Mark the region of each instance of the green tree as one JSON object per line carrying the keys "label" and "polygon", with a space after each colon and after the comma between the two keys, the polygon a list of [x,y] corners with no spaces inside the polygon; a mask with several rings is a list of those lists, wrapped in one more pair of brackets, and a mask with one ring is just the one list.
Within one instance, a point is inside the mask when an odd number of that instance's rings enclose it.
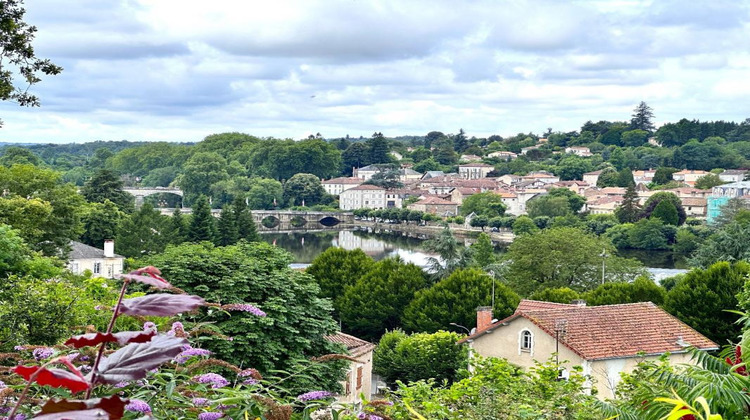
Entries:
{"label": "green tree", "polygon": [[591,172],[594,168],[590,159],[577,156],[573,154],[566,154],[561,157],[557,164],[555,174],[559,176],[561,180],[581,180],[584,173]]}
{"label": "green tree", "polygon": [[392,159],[389,153],[389,149],[387,141],[381,132],[375,132],[367,142],[367,144],[369,151],[369,160],[371,164],[390,163]]}
{"label": "green tree", "polygon": [[684,209],[679,198],[676,194],[669,192],[658,192],[650,197],[644,204],[643,210],[640,216],[642,218],[650,218],[655,209],[661,201],[667,200],[674,206],[678,214],[678,221],[677,225],[680,226],[684,223],[687,217]]}
{"label": "green tree", "polygon": [[519,216],[512,224],[512,230],[515,235],[532,234],[540,230],[531,218],[527,216]]}
{"label": "green tree", "polygon": [[442,170],[443,166],[436,160],[431,157],[421,161],[415,165],[414,165],[413,169],[418,172],[423,173],[430,171]]}
{"label": "green tree", "polygon": [[652,121],[654,116],[652,108],[648,106],[645,102],[641,101],[636,107],[633,112],[630,125],[632,129],[638,130],[642,130],[650,133],[654,131],[655,127]]}
{"label": "green tree", "polygon": [[[260,308],[268,316],[259,317],[248,312],[236,311],[228,313],[209,309],[193,316],[188,316],[186,320],[214,323],[231,341],[221,336],[204,336],[203,347],[214,352],[217,357],[239,366],[253,367],[266,374],[274,369],[287,370],[295,367],[296,361],[339,351],[340,350],[324,338],[337,332],[337,324],[330,315],[330,301],[319,297],[319,289],[314,279],[309,275],[289,268],[292,258],[286,251],[265,243],[249,243],[241,241],[236,246],[218,247],[206,242],[169,247],[164,253],[149,258],[145,263],[160,268],[164,276],[174,285],[190,293],[200,295],[210,302],[225,304],[250,304]],[[324,363],[323,370],[315,380],[314,389],[336,389],[342,371]]]}
{"label": "green tree", "polygon": [[211,190],[212,185],[229,179],[229,174],[227,170],[228,163],[226,159],[218,153],[214,152],[197,152],[191,156],[184,165],[182,174],[177,181],[184,193],[184,202],[194,207],[199,196],[206,194]]}
{"label": "green tree", "polygon": [[649,132],[641,129],[636,129],[634,130],[630,130],[622,133],[621,139],[623,146],[628,147],[637,147],[642,146],[648,142]]}
{"label": "green tree", "polygon": [[236,197],[232,203],[232,211],[236,221],[238,236],[238,238],[250,242],[256,242],[261,240],[255,223],[252,215],[245,202],[241,197]]}
{"label": "green tree", "polygon": [[668,183],[673,180],[672,174],[679,171],[679,169],[670,167],[660,167],[656,169],[654,177],[652,181],[655,184],[659,185],[663,185]]}
{"label": "green tree", "polygon": [[81,193],[86,200],[91,203],[104,203],[105,200],[109,200],[117,206],[119,210],[126,212],[132,212],[134,208],[134,197],[123,190],[123,182],[114,172],[104,169],[99,169],[92,177],[81,189]]}
{"label": "green tree", "polygon": [[234,245],[239,239],[239,234],[236,216],[231,205],[226,205],[222,208],[217,224],[217,230],[216,245],[221,246]]}
{"label": "green tree", "polygon": [[26,148],[14,146],[7,146],[2,149],[2,156],[0,156],[0,165],[8,167],[17,164],[39,166],[43,164],[42,159],[30,150]]}
{"label": "green tree", "polygon": [[529,217],[534,218],[545,216],[550,218],[554,218],[560,216],[565,216],[572,213],[568,205],[568,199],[564,197],[555,197],[547,195],[543,195],[533,198],[527,202],[527,212]]}
{"label": "green tree", "polygon": [[355,142],[348,146],[348,147],[342,154],[342,158],[344,170],[348,175],[352,175],[352,169],[366,166],[371,164],[369,146],[365,143],[359,143]]}
{"label": "green tree", "polygon": [[602,251],[606,254],[606,266],[605,281],[611,282],[631,280],[643,272],[642,266],[636,261],[615,256],[615,249],[607,239],[586,233],[580,229],[564,227],[548,229],[534,234],[518,236],[508,248],[507,258],[510,262],[508,276],[511,287],[522,295],[526,295],[540,288],[548,288],[567,287],[579,291],[589,290],[602,282]]}
{"label": "green tree", "polygon": [[[39,106],[40,102],[38,97],[29,92],[31,86],[41,81],[41,75],[57,75],[63,70],[49,60],[36,57],[32,43],[34,39],[37,28],[29,25],[23,20],[25,13],[22,0],[4,0],[0,9],[0,47],[2,60],[0,66],[0,101],[12,101],[22,106]],[[10,63],[10,68],[4,66],[5,62]],[[17,78],[22,77],[20,85]]]}
{"label": "green tree", "polygon": [[735,221],[740,212],[750,209],[750,205],[745,199],[739,198],[731,198],[721,207],[719,216],[714,219],[712,223],[712,227],[721,228]]}
{"label": "green tree", "polygon": [[314,175],[307,173],[298,173],[285,182],[284,187],[284,202],[290,206],[301,205],[311,206],[317,204],[323,199],[325,192],[319,179]]}
{"label": "green tree", "polygon": [[453,143],[455,152],[462,153],[468,148],[469,144],[468,138],[467,138],[463,129],[460,129],[458,134],[453,136]]}
{"label": "green tree", "polygon": [[183,217],[181,208],[177,207],[174,211],[170,220],[169,233],[170,240],[168,241],[172,244],[180,244],[186,241],[187,238],[188,226],[184,217]]}
{"label": "green tree", "polygon": [[115,246],[118,253],[127,257],[138,258],[150,255],[161,253],[171,241],[169,217],[161,215],[159,211],[154,209],[149,203],[144,203],[139,210],[128,217],[123,218],[118,228]]}
{"label": "green tree", "polygon": [[374,353],[373,358],[375,367],[374,372],[381,376],[388,386],[394,386],[397,380],[407,383],[423,380],[433,379],[439,383],[445,381],[452,383],[460,378],[460,373],[468,364],[468,350],[466,346],[457,345],[457,341],[461,338],[458,334],[444,331],[437,332],[433,334],[419,334],[407,335],[399,331],[393,331],[384,335]]}
{"label": "green tree", "polygon": [[191,242],[213,241],[216,235],[216,231],[215,220],[211,213],[207,198],[201,194],[196,200],[194,205],[191,219],[187,234],[187,240]]}
{"label": "green tree", "polygon": [[660,219],[663,223],[668,224],[674,225],[676,226],[679,221],[679,216],[676,207],[670,201],[666,200],[662,200],[655,206],[654,210],[651,214],[650,219]]}
{"label": "green tree", "polygon": [[615,187],[619,186],[620,181],[620,177],[618,171],[613,167],[604,168],[597,179],[596,186],[600,188],[611,187]]}
{"label": "green tree", "polygon": [[632,282],[605,283],[588,292],[584,293],[583,298],[590,306],[621,304],[643,302],[651,302],[660,306],[663,304],[666,294],[666,290],[658,285],[652,280],[645,276],[640,276]]}
{"label": "green tree", "polygon": [[375,264],[374,260],[358,248],[350,251],[337,247],[330,247],[316,257],[305,271],[316,279],[320,288],[320,296],[331,299],[336,313],[340,312],[343,299],[347,290],[355,285],[358,280],[372,269]]}
{"label": "green tree", "polygon": [[476,266],[483,268],[488,266],[496,262],[497,258],[494,253],[494,248],[490,236],[483,232],[478,237],[476,242],[471,245],[472,251],[472,258]]}
{"label": "green tree", "polygon": [[637,193],[633,185],[627,186],[627,188],[621,204],[615,209],[615,215],[620,223],[632,223],[638,220],[641,210]]}
{"label": "green tree", "polygon": [[420,332],[432,332],[450,328],[450,324],[454,323],[471,329],[476,326],[476,307],[481,306],[490,306],[492,302],[493,282],[495,295],[494,300],[493,316],[502,319],[512,314],[520,301],[519,296],[508,287],[500,282],[495,283],[491,277],[481,270],[470,268],[455,271],[449,276],[427,289],[418,291],[413,299],[405,309],[403,317],[403,325],[406,330]]}
{"label": "green tree", "polygon": [[668,240],[664,233],[664,223],[658,218],[653,219],[643,219],[632,225],[628,231],[628,243],[631,248],[652,250],[669,249]]}
{"label": "green tree", "polygon": [[549,288],[539,289],[530,295],[529,299],[533,300],[559,303],[570,304],[575,300],[580,300],[580,294],[574,290],[567,287],[563,287],[561,288]]}
{"label": "green tree", "polygon": [[733,222],[718,230],[703,243],[689,260],[690,266],[705,268],[720,261],[727,261],[731,262],[742,261],[750,261],[750,241],[747,240],[750,234],[750,225]]}
{"label": "green tree", "polygon": [[682,228],[677,231],[675,242],[673,246],[673,251],[680,254],[687,255],[693,253],[699,246],[701,241],[696,235],[687,229]]}
{"label": "green tree", "polygon": [[247,204],[250,209],[261,210],[266,210],[273,209],[283,203],[283,185],[278,181],[272,179],[260,178],[253,178],[249,189],[246,194]]}
{"label": "green tree", "polygon": [[466,216],[472,213],[479,215],[483,215],[489,218],[503,216],[506,210],[506,206],[504,204],[500,195],[489,191],[472,195],[463,200],[461,207],[461,214]]}
{"label": "green tree", "polygon": [[738,296],[750,271],[750,265],[745,262],[738,262],[733,264],[728,262],[719,262],[705,269],[694,269],[689,272],[667,293],[664,305],[664,309],[709,338],[720,344],[736,340],[741,331],[741,327],[736,324],[737,316],[725,310],[738,307]]}
{"label": "green tree", "polygon": [[340,305],[340,314],[344,331],[349,332],[356,336],[369,340],[377,339],[387,330],[398,328],[402,325],[403,311],[414,297],[415,293],[427,286],[427,281],[421,269],[413,264],[406,264],[397,258],[389,258],[376,263],[370,271],[363,276],[350,288],[346,291]]}
{"label": "green tree", "polygon": [[85,211],[82,216],[82,220],[84,227],[84,231],[81,237],[81,241],[86,244],[100,248],[106,239],[116,239],[117,231],[119,225],[126,216],[126,214],[119,210],[118,206],[106,198],[103,203],[91,203],[87,206]]}
{"label": "green tree", "polygon": [[0,279],[5,279],[11,276],[30,276],[39,279],[45,279],[61,275],[61,262],[55,259],[42,256],[31,250],[23,240],[19,232],[7,225],[0,224]]}
{"label": "green tree", "polygon": [[624,168],[618,172],[618,177],[617,186],[622,187],[627,187],[636,185],[634,179],[632,172],[629,168]]}
{"label": "green tree", "polygon": [[439,258],[428,257],[428,265],[431,272],[438,278],[446,277],[456,269],[468,267],[471,263],[471,250],[458,243],[448,225],[446,224],[442,231],[434,238],[424,242],[423,247],[428,251],[437,253]]}
{"label": "green tree", "polygon": [[714,188],[712,187],[719,186],[725,183],[720,179],[718,175],[714,174],[707,174],[697,179],[695,183],[695,188],[708,190]]}

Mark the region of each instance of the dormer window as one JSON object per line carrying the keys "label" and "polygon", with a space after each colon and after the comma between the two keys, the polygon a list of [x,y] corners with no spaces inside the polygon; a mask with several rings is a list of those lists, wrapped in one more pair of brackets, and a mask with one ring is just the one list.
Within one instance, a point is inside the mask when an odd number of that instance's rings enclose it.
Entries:
{"label": "dormer window", "polygon": [[527,330],[523,330],[520,335],[520,350],[523,352],[531,352],[533,345],[533,337],[531,332]]}

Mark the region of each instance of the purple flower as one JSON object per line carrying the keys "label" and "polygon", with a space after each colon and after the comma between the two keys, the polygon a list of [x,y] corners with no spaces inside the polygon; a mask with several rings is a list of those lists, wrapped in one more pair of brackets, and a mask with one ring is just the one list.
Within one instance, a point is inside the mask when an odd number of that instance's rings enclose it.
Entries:
{"label": "purple flower", "polygon": [[178,329],[184,330],[184,327],[182,323],[180,322],[174,322],[171,327],[171,330],[174,331]]}
{"label": "purple flower", "polygon": [[217,412],[205,412],[200,414],[199,413],[198,419],[201,420],[216,420],[223,417],[224,415],[223,413]]}
{"label": "purple flower", "polygon": [[143,324],[143,329],[144,331],[148,331],[156,328],[156,325],[152,322],[148,321]]}
{"label": "purple flower", "polygon": [[37,361],[40,361],[48,358],[54,354],[54,350],[50,348],[42,347],[43,348],[38,348],[34,349],[32,353],[34,357]]}
{"label": "purple flower", "polygon": [[151,408],[145,401],[138,399],[131,399],[129,405],[128,403],[125,407],[126,410],[144,413],[151,413]]}
{"label": "purple flower", "polygon": [[193,398],[192,400],[192,404],[197,407],[209,405],[209,400],[206,398]]}
{"label": "purple flower", "polygon": [[123,388],[129,385],[131,383],[127,381],[121,381],[113,385],[114,388]]}
{"label": "purple flower", "polygon": [[183,352],[176,356],[174,360],[176,364],[182,364],[186,362],[190,357],[199,356],[209,356],[212,352],[208,350],[192,348],[190,345],[184,345],[183,348]]}
{"label": "purple flower", "polygon": [[264,317],[267,315],[265,312],[254,306],[249,304],[229,304],[227,305],[223,305],[222,308],[223,309],[231,311],[240,311],[249,312],[257,316]]}
{"label": "purple flower", "polygon": [[377,415],[372,414],[370,415],[369,416],[369,420],[383,420],[383,418]]}
{"label": "purple flower", "polygon": [[359,412],[356,419],[363,420],[367,419],[368,415],[364,412]]}
{"label": "purple flower", "polygon": [[0,390],[1,390],[8,387],[6,385],[4,382],[0,380]]}
{"label": "purple flower", "polygon": [[211,387],[215,389],[223,387],[229,385],[229,381],[222,376],[218,374],[214,373],[208,373],[199,375],[193,377],[192,380],[198,382],[198,383],[211,384]]}
{"label": "purple flower", "polygon": [[14,350],[18,351],[22,351],[26,350],[26,347],[21,345],[16,345],[18,346],[14,346]]}
{"label": "purple flower", "polygon": [[301,401],[319,400],[324,399],[333,395],[331,392],[325,391],[312,391],[300,395],[296,398]]}
{"label": "purple flower", "polygon": [[255,385],[259,384],[259,381],[255,379],[250,378],[242,382],[243,385]]}
{"label": "purple flower", "polygon": [[91,358],[88,356],[84,356],[86,355],[79,357],[79,361],[84,362],[89,360]]}

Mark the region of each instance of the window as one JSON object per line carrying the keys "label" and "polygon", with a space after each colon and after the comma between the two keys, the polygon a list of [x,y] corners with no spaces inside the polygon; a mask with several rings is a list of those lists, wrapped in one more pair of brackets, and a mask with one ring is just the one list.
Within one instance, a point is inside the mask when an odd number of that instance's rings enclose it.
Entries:
{"label": "window", "polygon": [[520,341],[520,347],[521,351],[530,352],[532,348],[533,342],[532,334],[529,330],[525,330],[521,332]]}
{"label": "window", "polygon": [[363,369],[361,366],[357,368],[356,388],[359,389],[362,387]]}
{"label": "window", "polygon": [[101,272],[101,264],[100,262],[96,262],[95,264],[94,262],[93,273],[96,274],[100,274]]}

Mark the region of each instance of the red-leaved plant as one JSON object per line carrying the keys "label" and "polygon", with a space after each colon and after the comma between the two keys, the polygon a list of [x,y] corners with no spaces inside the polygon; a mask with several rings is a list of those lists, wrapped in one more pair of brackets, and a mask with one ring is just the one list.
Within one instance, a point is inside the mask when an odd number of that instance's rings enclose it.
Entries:
{"label": "red-leaved plant", "polygon": [[[27,382],[8,418],[13,419],[27,394],[32,383],[67,389],[73,394],[86,391],[83,400],[53,399],[46,402],[36,418],[50,420],[75,419],[121,419],[128,400],[115,395],[107,398],[91,398],[92,388],[98,384],[116,384],[122,381],[131,381],[144,378],[148,372],[175,358],[188,343],[184,338],[156,333],[156,329],[140,331],[111,332],[120,314],[139,316],[171,316],[194,310],[206,303],[201,297],[183,294],[159,293],[128,299],[123,299],[129,283],[133,281],[143,283],[158,289],[178,290],[160,276],[160,271],[151,265],[120,276],[123,282],[119,297],[106,331],[72,337],[64,343],[76,349],[88,346],[99,346],[96,358],[89,374],[85,375],[65,356],[56,357],[40,366],[16,366],[12,371],[24,378]],[[107,356],[103,356],[109,343],[114,343],[122,347]]]}

